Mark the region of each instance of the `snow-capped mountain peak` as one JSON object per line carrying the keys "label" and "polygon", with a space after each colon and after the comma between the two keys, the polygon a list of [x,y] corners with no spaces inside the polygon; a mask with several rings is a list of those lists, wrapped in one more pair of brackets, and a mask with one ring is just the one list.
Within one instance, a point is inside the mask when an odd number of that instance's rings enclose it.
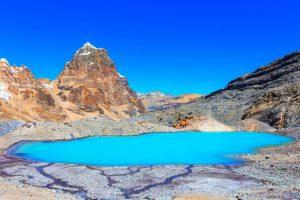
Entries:
{"label": "snow-capped mountain peak", "polygon": [[4,63],[8,65],[9,65],[9,62],[4,58],[0,58],[0,62]]}
{"label": "snow-capped mountain peak", "polygon": [[96,49],[96,47],[91,44],[92,43],[86,42],[83,46],[83,48],[92,48]]}

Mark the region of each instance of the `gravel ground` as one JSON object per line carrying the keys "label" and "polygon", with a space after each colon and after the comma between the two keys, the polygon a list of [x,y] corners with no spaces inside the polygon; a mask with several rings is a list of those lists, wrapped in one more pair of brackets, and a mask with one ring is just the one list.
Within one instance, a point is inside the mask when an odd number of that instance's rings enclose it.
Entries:
{"label": "gravel ground", "polygon": [[[57,195],[66,195],[64,199],[68,197],[80,199],[171,199],[175,197],[189,199],[204,199],[208,197],[215,199],[227,198],[234,199],[300,199],[300,141],[274,148],[266,148],[254,155],[246,155],[242,157],[250,161],[243,165],[237,166],[196,166],[176,165],[125,167],[94,167],[79,165],[53,164],[27,161],[10,157],[4,151],[0,157],[0,186],[15,187],[20,187],[19,193],[26,187],[30,187],[30,193],[25,193],[27,199],[34,199],[31,195],[42,194],[42,190],[50,197],[47,199],[60,199]],[[69,139],[94,135],[104,134],[124,135],[128,133],[136,134],[160,131],[171,132],[177,130],[166,126],[145,122],[134,118],[117,122],[104,117],[99,117],[68,123],[42,122],[38,123],[26,123],[14,131],[0,137],[0,143],[2,151],[11,145],[22,140],[40,140]],[[295,139],[299,139],[300,135],[299,129],[283,130],[281,134],[293,136]],[[51,190],[53,194],[47,194]]]}
{"label": "gravel ground", "polygon": [[10,120],[8,121],[0,121],[0,136],[4,135],[15,130],[20,127],[25,123],[23,122],[14,120]]}

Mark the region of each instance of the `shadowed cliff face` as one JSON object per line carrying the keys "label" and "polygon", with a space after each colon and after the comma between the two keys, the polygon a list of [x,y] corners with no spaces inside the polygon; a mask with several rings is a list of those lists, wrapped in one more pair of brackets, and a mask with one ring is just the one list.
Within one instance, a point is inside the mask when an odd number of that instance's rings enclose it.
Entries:
{"label": "shadowed cliff face", "polygon": [[249,119],[253,118],[266,123],[273,127],[281,129],[289,127],[300,126],[300,65],[300,52],[295,52],[271,63],[271,64],[259,68],[255,71],[232,81],[222,90],[215,92],[205,98],[209,102],[220,101],[220,99],[224,99],[224,104],[237,110],[237,119]]}
{"label": "shadowed cliff face", "polygon": [[283,128],[296,126],[300,126],[300,53],[297,52],[286,56],[266,66],[262,67],[251,73],[232,81],[222,90],[212,94],[207,97],[208,100],[212,100],[216,98],[221,98],[230,95],[241,100],[240,108],[242,111],[242,115],[241,119],[248,119],[253,118],[266,123],[276,128]]}
{"label": "shadowed cliff face", "polygon": [[300,89],[299,84],[286,84],[281,87],[275,88],[270,90],[266,92],[258,99],[254,101],[252,105],[248,108],[242,118],[243,119],[247,119],[252,118],[257,119],[277,128],[284,128],[292,126],[300,126]]}
{"label": "shadowed cliff face", "polygon": [[259,68],[253,72],[245,75],[234,80],[229,83],[224,90],[246,90],[252,88],[256,89],[263,91],[264,88],[268,89],[280,86],[286,83],[292,83],[294,80],[299,82],[300,76],[299,78],[300,64],[300,52],[296,52],[286,56],[280,59],[275,61],[268,65]]}
{"label": "shadowed cliff face", "polygon": [[[173,108],[162,111],[163,112],[150,113],[150,120],[165,124],[171,126],[178,123],[182,119],[201,116],[209,116],[221,122],[235,127],[239,121],[244,120],[248,123],[256,121],[245,119],[252,119],[265,123],[277,129],[295,127],[300,126],[300,52],[296,52],[277,60],[266,66],[259,68],[255,71],[238,78],[232,81],[224,88],[202,98],[195,102],[173,109]],[[180,114],[181,118],[176,117]]]}

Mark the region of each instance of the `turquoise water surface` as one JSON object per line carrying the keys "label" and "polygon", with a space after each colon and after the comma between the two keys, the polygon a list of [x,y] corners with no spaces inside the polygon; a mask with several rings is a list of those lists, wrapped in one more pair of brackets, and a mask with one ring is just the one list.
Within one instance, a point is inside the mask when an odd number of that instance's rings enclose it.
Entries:
{"label": "turquoise water surface", "polygon": [[231,132],[221,133],[188,132],[181,132],[177,133],[154,133],[135,136],[100,136],[66,141],[44,142],[27,142],[17,145],[9,152],[15,156],[38,161],[61,163],[72,163],[102,166],[120,166],[143,165],[178,164],[238,164],[243,162],[231,155],[254,153],[258,148],[273,145],[278,145],[291,142],[291,138],[272,134],[262,133]]}

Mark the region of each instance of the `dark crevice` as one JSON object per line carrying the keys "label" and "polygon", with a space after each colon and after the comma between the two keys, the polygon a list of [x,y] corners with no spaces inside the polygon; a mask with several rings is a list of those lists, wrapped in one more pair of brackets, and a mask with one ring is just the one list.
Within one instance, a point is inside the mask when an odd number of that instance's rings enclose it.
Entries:
{"label": "dark crevice", "polygon": [[[56,190],[58,189],[64,191],[64,192],[72,194],[88,200],[92,199],[87,196],[87,189],[86,191],[83,187],[74,185],[70,185],[68,182],[61,179],[55,177],[48,173],[46,173],[44,169],[47,167],[49,167],[54,164],[48,164],[41,166],[37,166],[35,167],[38,172],[42,175],[52,180],[53,182],[46,185],[45,187],[49,189],[53,189]],[[57,186],[59,187],[54,187]],[[62,188],[59,188],[60,187]]]}
{"label": "dark crevice", "polygon": [[186,176],[192,173],[192,169],[193,165],[188,165],[190,166],[185,167],[185,172],[171,176],[167,178],[162,182],[158,183],[154,183],[146,186],[142,188],[138,189],[133,188],[129,189],[122,189],[123,194],[124,192],[124,197],[128,199],[130,199],[132,195],[139,194],[148,190],[152,188],[161,186],[170,184],[174,181],[173,180],[177,178]]}

